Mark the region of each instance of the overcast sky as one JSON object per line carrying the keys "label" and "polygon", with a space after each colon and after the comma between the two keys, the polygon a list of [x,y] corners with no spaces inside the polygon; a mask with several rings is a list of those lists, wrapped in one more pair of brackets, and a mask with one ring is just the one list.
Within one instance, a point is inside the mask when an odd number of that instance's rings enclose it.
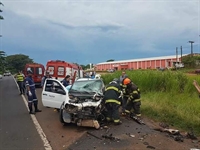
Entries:
{"label": "overcast sky", "polygon": [[177,46],[180,55],[180,46],[183,46],[183,54],[190,53],[191,50],[189,41],[195,41],[193,49],[196,54],[200,52],[199,42],[200,40],[200,0],[194,0],[143,0],[88,0],[84,1],[80,0],[73,0],[69,1],[65,0],[2,0],[3,6],[1,4],[0,9],[4,11],[0,13],[4,18],[0,23],[0,36],[2,34],[0,46],[1,50],[5,51],[7,55],[18,54],[24,54],[30,56],[34,61],[46,65],[47,60],[64,60],[70,62],[76,62],[80,64],[99,63],[104,62],[110,59],[118,60],[135,59],[161,56],[176,55],[175,51]]}

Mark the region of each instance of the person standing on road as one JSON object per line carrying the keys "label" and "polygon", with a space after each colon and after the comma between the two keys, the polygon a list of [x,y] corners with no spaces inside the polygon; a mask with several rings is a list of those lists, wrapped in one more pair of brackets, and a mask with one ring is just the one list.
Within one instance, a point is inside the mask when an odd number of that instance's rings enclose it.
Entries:
{"label": "person standing on road", "polygon": [[126,87],[125,90],[127,95],[128,95],[127,103],[125,108],[125,112],[133,119],[139,123],[141,124],[145,124],[144,123],[141,119],[140,107],[141,105],[140,94],[140,90],[129,78],[125,78],[123,81],[123,84],[127,86]]}
{"label": "person standing on road", "polygon": [[17,75],[14,77],[17,79],[17,83],[19,87],[20,93],[20,95],[25,94],[24,83],[24,76],[21,72],[20,70]]}
{"label": "person standing on road", "polygon": [[46,71],[46,72],[41,81],[41,85],[42,89],[46,80],[47,79],[52,78],[50,75],[49,71]]}
{"label": "person standing on road", "polygon": [[109,122],[114,121],[115,126],[116,125],[120,125],[122,122],[120,120],[119,109],[121,102],[120,95],[121,97],[121,90],[119,82],[119,79],[113,79],[106,88],[104,94],[104,98],[103,100],[105,104],[105,106],[107,110],[106,120]]}
{"label": "person standing on road", "polygon": [[[38,109],[38,100],[36,95],[35,84],[32,78],[32,76],[33,72],[30,70],[28,70],[27,73],[28,73],[28,77],[26,77],[26,85],[28,100],[29,114],[35,114],[35,112],[41,112],[42,111]],[[35,111],[34,113],[32,107],[32,106],[34,104]]]}

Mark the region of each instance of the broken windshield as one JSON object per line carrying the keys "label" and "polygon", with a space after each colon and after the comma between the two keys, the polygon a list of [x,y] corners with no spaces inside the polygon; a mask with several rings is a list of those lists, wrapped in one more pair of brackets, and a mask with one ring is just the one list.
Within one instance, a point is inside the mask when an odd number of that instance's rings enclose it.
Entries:
{"label": "broken windshield", "polygon": [[72,91],[76,90],[74,91],[87,92],[95,92],[96,94],[96,92],[100,93],[98,92],[102,93],[102,89],[104,85],[102,81],[100,80],[81,80],[83,81],[78,81],[74,82],[73,86],[71,88]]}

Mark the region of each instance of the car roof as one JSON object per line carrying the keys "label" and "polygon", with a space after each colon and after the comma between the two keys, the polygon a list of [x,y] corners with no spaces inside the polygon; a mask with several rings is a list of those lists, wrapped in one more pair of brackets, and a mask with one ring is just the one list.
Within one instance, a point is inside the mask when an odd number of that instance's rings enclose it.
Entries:
{"label": "car roof", "polygon": [[80,81],[93,80],[102,80],[100,79],[95,79],[97,78],[91,79],[93,78],[80,78],[75,81]]}

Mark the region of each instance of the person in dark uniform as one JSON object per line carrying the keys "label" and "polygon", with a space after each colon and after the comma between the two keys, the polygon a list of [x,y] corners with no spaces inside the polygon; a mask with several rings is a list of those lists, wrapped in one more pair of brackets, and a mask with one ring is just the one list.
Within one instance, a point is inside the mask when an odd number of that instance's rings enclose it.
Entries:
{"label": "person in dark uniform", "polygon": [[140,90],[129,78],[125,78],[123,81],[123,84],[126,85],[125,92],[128,96],[127,102],[125,108],[125,112],[134,120],[141,124],[145,124],[144,123],[141,119],[141,115],[140,108],[141,104],[140,95]]}
{"label": "person in dark uniform", "polygon": [[114,80],[110,82],[108,86],[106,88],[104,94],[104,98],[103,100],[105,104],[106,110],[107,108],[106,120],[109,122],[114,121],[115,126],[116,125],[120,125],[122,122],[120,121],[119,108],[121,104],[121,100],[120,98],[121,94],[121,90],[119,82],[119,79],[114,79]]}
{"label": "person in dark uniform", "polygon": [[[25,80],[26,87],[27,91],[28,100],[29,114],[36,114],[34,113],[36,112],[40,112],[42,111],[38,109],[38,100],[36,94],[35,88],[35,84],[32,78],[32,71],[30,70],[27,71],[28,75]],[[32,105],[34,105],[35,111],[35,112],[33,112]]]}
{"label": "person in dark uniform", "polygon": [[62,83],[66,88],[69,84],[70,86],[70,75],[67,75],[62,81]]}

